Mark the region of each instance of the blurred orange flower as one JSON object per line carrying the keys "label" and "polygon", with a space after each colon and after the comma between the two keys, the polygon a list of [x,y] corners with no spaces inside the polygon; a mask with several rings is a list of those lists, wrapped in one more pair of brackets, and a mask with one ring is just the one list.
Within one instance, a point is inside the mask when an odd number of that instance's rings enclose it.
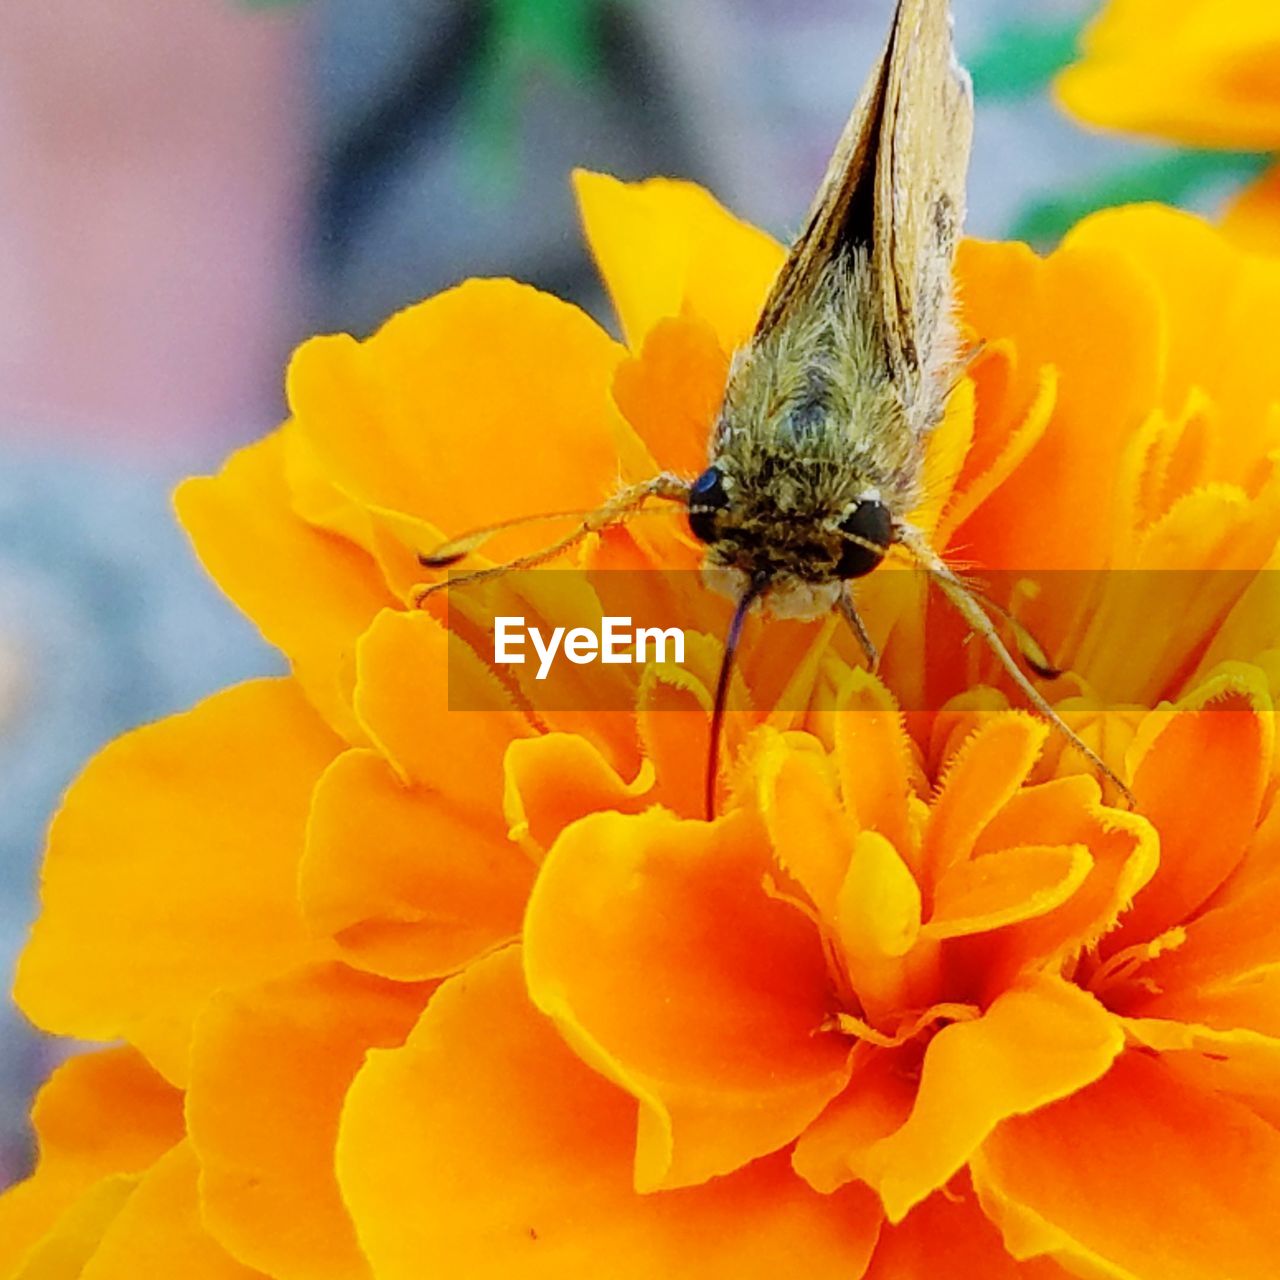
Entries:
{"label": "blurred orange flower", "polygon": [[[1059,98],[1068,111],[1091,124],[1201,147],[1280,152],[1280,7],[1268,0],[1111,0],[1084,35],[1081,60],[1062,73],[1056,85]],[[1280,252],[1280,171],[1277,167],[1249,188],[1228,211],[1225,229],[1242,244],[1265,252]]]}
{"label": "blurred orange flower", "polygon": [[[595,506],[629,478],[699,467],[731,352],[746,336],[782,250],[689,185],[579,176],[586,231],[620,315],[624,346],[570,306],[508,281],[471,282],[398,315],[370,340],[316,338],[293,358],[288,424],[178,493],[178,510],[211,574],[292,662],[290,678],[249,683],[109,746],[71,789],[49,836],[41,915],[19,969],[18,1001],[47,1030],[126,1046],[70,1059],[35,1107],[42,1156],[34,1177],[0,1198],[0,1275],[394,1280],[421,1276],[765,1276],[797,1264],[816,1277],[1270,1276],[1280,1239],[1278,940],[1280,857],[1273,719],[1280,626],[1266,586],[1279,531],[1280,378],[1265,349],[1280,299],[1280,267],[1241,253],[1197,219],[1149,207],[1092,218],[1044,261],[1017,245],[966,244],[959,265],[965,324],[984,345],[931,441],[924,523],[938,546],[976,570],[1011,571],[1002,595],[1072,673],[1053,697],[1135,791],[1137,812],[1116,808],[1039,721],[1011,707],[993,667],[909,573],[877,572],[862,603],[886,657],[880,679],[861,671],[830,624],[751,623],[716,823],[699,817],[709,698],[727,603],[671,574],[657,588],[694,634],[687,670],[648,669],[625,711],[546,711],[525,680],[499,681],[469,640],[468,617],[408,608],[418,549],[499,517]],[[696,566],[699,554],[678,520],[653,518],[593,539],[575,558],[582,592],[607,591],[608,569]],[[1063,571],[1066,594],[1021,591],[1025,569]],[[1201,573],[1194,597],[1159,588],[1168,569]],[[484,712],[447,712],[446,678]]]}

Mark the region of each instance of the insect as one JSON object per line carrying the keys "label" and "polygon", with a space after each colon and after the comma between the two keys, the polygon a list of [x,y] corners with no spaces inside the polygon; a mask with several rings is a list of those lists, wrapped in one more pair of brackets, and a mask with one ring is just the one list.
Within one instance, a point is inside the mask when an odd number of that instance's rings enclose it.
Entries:
{"label": "insect", "polygon": [[[733,358],[705,469],[695,480],[664,474],[632,486],[584,517],[568,536],[532,555],[452,580],[454,586],[550,560],[589,534],[625,521],[653,498],[683,503],[692,533],[706,545],[705,573],[736,599],[715,694],[706,784],[707,816],[714,816],[719,742],[733,660],[748,611],[763,599],[778,616],[813,618],[835,609],[846,619],[873,668],[879,659],[858,611],[853,584],[879,566],[892,546],[900,547],[920,566],[988,646],[1030,703],[1125,795],[1128,790],[1095,752],[1075,734],[1036,688],[1003,641],[988,609],[907,518],[921,500],[925,441],[940,418],[962,362],[954,316],[953,259],[963,216],[973,114],[971,83],[953,55],[949,0],[899,0],[888,41],[839,140],[805,224],[771,288],[752,338]],[[450,542],[421,560],[435,569],[455,563],[501,525]],[[1034,671],[1056,675],[1020,637]],[[422,588],[421,599],[449,583]]]}

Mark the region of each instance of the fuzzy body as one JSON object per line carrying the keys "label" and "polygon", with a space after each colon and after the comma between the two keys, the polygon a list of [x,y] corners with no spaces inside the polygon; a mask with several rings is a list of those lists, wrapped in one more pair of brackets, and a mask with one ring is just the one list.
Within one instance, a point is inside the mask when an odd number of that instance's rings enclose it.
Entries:
{"label": "fuzzy body", "polygon": [[879,500],[897,519],[907,516],[920,501],[924,438],[941,414],[955,340],[936,344],[937,368],[923,371],[917,403],[906,402],[903,383],[891,373],[873,268],[865,251],[839,255],[826,265],[817,286],[796,306],[788,323],[758,337],[736,355],[710,449],[710,464],[720,471],[728,500],[716,523],[716,537],[708,549],[708,579],[733,592],[744,577],[766,577],[771,582],[770,601],[775,612],[804,616],[830,610],[848,537],[841,526],[862,501]]}

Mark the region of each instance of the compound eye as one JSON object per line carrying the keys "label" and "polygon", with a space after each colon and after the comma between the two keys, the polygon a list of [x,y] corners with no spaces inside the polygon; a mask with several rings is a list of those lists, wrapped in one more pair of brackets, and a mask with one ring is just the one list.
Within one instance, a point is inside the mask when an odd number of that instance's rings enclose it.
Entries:
{"label": "compound eye", "polygon": [[713,543],[717,538],[716,517],[728,506],[728,495],[724,486],[724,475],[718,467],[712,466],[702,473],[690,488],[688,502],[688,522],[693,535],[705,543]]}
{"label": "compound eye", "polygon": [[837,569],[837,576],[843,580],[865,576],[879,565],[893,539],[892,517],[887,507],[877,499],[866,499],[859,502],[840,524],[840,529],[847,537]]}

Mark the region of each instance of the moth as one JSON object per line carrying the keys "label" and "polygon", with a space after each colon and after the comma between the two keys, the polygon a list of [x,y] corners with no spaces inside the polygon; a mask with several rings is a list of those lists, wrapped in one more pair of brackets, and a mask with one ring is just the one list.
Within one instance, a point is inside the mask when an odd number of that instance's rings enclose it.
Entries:
{"label": "moth", "polygon": [[[419,596],[548,561],[590,534],[625,521],[653,498],[684,504],[692,533],[706,545],[705,574],[736,599],[715,694],[706,782],[707,816],[714,816],[720,734],[735,653],[748,611],[763,600],[776,615],[812,619],[835,609],[845,617],[873,669],[879,658],[858,612],[854,584],[879,566],[892,546],[900,547],[922,568],[994,654],[1032,706],[1127,796],[1125,786],[1043,697],[1007,647],[982,600],[908,519],[921,500],[925,444],[962,369],[952,277],[956,243],[963,221],[973,118],[972,88],[953,51],[949,0],[898,0],[888,41],[841,136],[804,225],[769,292],[752,338],[734,357],[703,473],[692,479],[664,473],[626,489],[584,518],[569,535],[535,554],[420,589]],[[458,538],[420,559],[433,569],[455,564],[501,525]],[[1038,675],[1055,675],[1029,636],[1019,634],[1021,652]]]}

